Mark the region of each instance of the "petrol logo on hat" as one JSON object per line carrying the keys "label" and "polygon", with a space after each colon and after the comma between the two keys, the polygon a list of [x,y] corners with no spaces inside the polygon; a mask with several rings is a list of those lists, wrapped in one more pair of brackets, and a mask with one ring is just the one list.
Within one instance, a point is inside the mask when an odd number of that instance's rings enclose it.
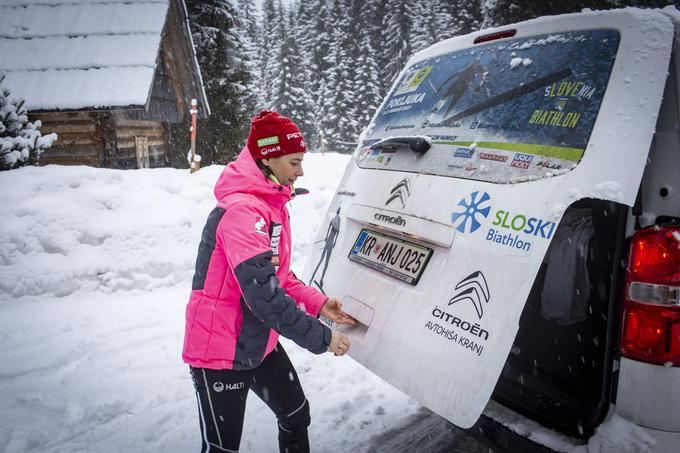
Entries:
{"label": "petrol logo on hat", "polygon": [[278,144],[279,140],[278,136],[272,136],[270,137],[263,138],[257,140],[257,147],[261,147],[274,144]]}

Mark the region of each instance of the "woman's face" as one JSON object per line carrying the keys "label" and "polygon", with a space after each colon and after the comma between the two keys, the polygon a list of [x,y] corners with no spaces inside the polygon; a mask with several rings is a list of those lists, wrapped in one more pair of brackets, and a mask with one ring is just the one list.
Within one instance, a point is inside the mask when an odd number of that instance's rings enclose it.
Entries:
{"label": "woman's face", "polygon": [[290,154],[287,154],[277,157],[266,159],[262,159],[263,164],[267,166],[282,185],[292,185],[298,177],[303,176],[302,162],[304,158],[304,153],[294,153]]}

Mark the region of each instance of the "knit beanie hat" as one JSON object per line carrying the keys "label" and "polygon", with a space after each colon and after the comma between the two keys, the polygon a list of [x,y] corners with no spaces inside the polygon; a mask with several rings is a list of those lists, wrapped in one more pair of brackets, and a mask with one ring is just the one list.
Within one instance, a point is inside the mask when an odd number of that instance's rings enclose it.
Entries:
{"label": "knit beanie hat", "polygon": [[254,159],[262,159],[276,157],[286,154],[306,152],[306,145],[302,134],[297,126],[287,117],[275,112],[265,110],[251,120],[251,129],[247,141],[247,145],[251,154]]}

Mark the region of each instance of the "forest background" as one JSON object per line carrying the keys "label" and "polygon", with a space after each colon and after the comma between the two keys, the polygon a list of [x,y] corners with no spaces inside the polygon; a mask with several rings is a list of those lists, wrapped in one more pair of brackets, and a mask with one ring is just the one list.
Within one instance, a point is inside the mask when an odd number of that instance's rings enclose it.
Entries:
{"label": "forest background", "polygon": [[[275,110],[292,118],[301,128],[310,150],[319,152],[323,140],[327,150],[351,154],[362,130],[367,126],[386,93],[412,54],[442,40],[475,31],[548,15],[578,12],[585,8],[596,10],[634,6],[647,8],[674,5],[678,1],[658,0],[547,0],[541,1],[503,0],[297,0],[292,2],[279,0],[185,0],[195,47],[212,115],[198,124],[197,150],[202,156],[202,165],[225,164],[233,160],[243,146],[248,134],[251,117],[261,110]],[[182,124],[173,130],[174,150],[170,164],[175,167],[188,166],[183,150],[189,149],[187,126]]]}

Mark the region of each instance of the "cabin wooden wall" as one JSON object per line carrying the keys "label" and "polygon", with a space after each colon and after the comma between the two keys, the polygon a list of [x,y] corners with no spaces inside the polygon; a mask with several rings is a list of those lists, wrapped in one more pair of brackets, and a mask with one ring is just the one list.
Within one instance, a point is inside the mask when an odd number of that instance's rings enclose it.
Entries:
{"label": "cabin wooden wall", "polygon": [[52,164],[71,165],[81,164],[100,167],[101,159],[101,141],[100,134],[95,121],[87,112],[72,112],[70,113],[57,113],[29,114],[29,120],[34,121],[38,119],[42,122],[41,133],[45,135],[54,132],[58,134],[58,138],[49,149],[42,154],[40,161],[42,165]]}
{"label": "cabin wooden wall", "polygon": [[136,140],[135,137],[146,137],[150,163],[150,167],[154,167],[167,166],[167,154],[169,150],[168,135],[165,127],[163,123],[156,121],[146,121],[138,120],[116,119],[115,124],[116,140],[118,149],[116,157],[117,161],[117,168],[138,168]]}
{"label": "cabin wooden wall", "polygon": [[139,167],[136,138],[145,137],[148,148],[149,167],[167,166],[169,149],[167,125],[159,121],[126,119],[124,110],[116,112],[83,112],[30,114],[30,121],[40,119],[42,123],[41,132],[44,135],[54,132],[58,133],[58,138],[51,147],[42,154],[40,161],[41,165],[55,164],[68,165],[87,165],[97,167],[130,169]]}

